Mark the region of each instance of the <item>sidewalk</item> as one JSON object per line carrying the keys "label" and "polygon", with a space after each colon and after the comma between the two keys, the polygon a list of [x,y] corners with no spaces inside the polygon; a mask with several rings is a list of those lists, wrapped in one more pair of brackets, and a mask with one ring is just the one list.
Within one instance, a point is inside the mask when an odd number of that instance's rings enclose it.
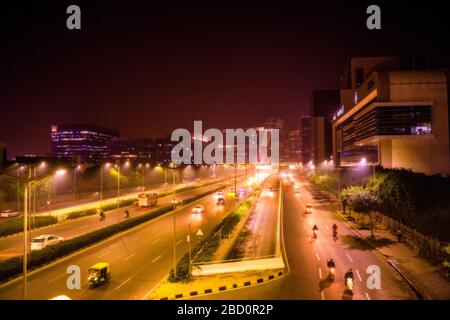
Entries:
{"label": "sidewalk", "polygon": [[[403,244],[398,242],[396,236],[391,233],[384,225],[378,225],[375,234],[375,241],[370,239],[371,234],[371,230],[365,230],[355,229],[358,233],[374,246],[377,251],[388,259],[388,261],[418,292],[424,296],[424,299],[441,300],[450,300],[450,279],[446,276],[444,268],[438,261],[432,261],[425,258],[417,257],[410,248]],[[376,242],[383,243],[391,243],[385,246],[381,246],[377,247]],[[355,223],[348,222],[353,228]]]}
{"label": "sidewalk", "polygon": [[[378,223],[375,234],[375,241],[371,241],[371,230],[365,230],[357,229],[355,223],[348,221],[344,215],[338,213],[353,229],[370,243],[379,253],[385,257],[393,268],[397,270],[408,283],[426,299],[437,300],[450,300],[450,280],[446,275],[445,269],[440,262],[416,256],[414,252],[407,246],[397,241],[397,237],[388,230],[386,226]],[[389,243],[388,245],[382,246],[377,246],[377,243]],[[310,186],[318,190],[320,189],[307,181]],[[330,198],[336,201],[334,193]]]}

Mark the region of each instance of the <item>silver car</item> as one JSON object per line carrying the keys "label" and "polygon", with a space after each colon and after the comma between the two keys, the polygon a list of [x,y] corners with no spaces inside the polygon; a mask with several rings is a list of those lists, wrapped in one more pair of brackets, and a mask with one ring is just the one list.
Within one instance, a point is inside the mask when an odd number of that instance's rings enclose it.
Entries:
{"label": "silver car", "polygon": [[53,235],[42,235],[31,239],[31,249],[32,251],[45,249],[47,246],[52,245],[59,243],[64,240],[62,237],[60,237]]}

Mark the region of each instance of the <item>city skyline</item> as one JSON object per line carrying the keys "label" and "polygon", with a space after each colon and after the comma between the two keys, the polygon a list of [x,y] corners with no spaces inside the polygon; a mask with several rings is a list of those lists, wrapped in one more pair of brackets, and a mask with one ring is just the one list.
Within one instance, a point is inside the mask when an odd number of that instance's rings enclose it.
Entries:
{"label": "city skyline", "polygon": [[[311,314],[300,301],[315,300],[313,316],[363,315],[375,307],[386,319],[385,308],[377,308],[379,302],[435,300],[450,302],[450,53],[448,11],[436,3],[311,1],[307,2],[197,1],[91,1],[41,0],[26,4],[10,3],[2,6],[0,65],[0,301],[11,300],[129,300],[167,318],[274,318],[288,309],[291,317]],[[354,302],[332,303],[344,309],[327,308],[327,304],[341,300],[368,300],[364,305]],[[415,303],[393,308],[412,311]]]}
{"label": "city skyline", "polygon": [[[188,5],[178,7],[174,11],[169,5],[140,3],[121,11],[115,2],[104,7],[89,3],[84,6],[83,29],[78,33],[69,33],[64,24],[65,5],[61,3],[42,8],[37,4],[27,4],[34,14],[26,18],[10,20],[21,8],[11,4],[9,16],[2,20],[4,30],[12,30],[4,36],[6,50],[2,51],[3,74],[0,92],[3,96],[0,114],[5,123],[0,129],[1,140],[6,142],[11,154],[45,153],[49,146],[43,141],[48,136],[46,128],[53,123],[93,123],[100,126],[116,128],[128,137],[162,136],[176,128],[186,128],[195,119],[202,120],[209,127],[247,127],[274,114],[287,120],[290,125],[303,114],[308,114],[312,90],[340,88],[341,77],[349,58],[356,56],[410,55],[437,56],[434,60],[437,66],[448,61],[448,49],[444,43],[432,43],[432,39],[446,27],[439,13],[432,12],[435,19],[426,24],[411,23],[427,13],[411,4],[403,15],[397,15],[399,8],[387,5],[383,18],[384,29],[371,31],[365,27],[365,7],[363,3],[344,8],[336,3],[274,6],[254,6],[250,4],[208,5],[195,8]],[[127,119],[137,125],[129,126],[118,119]],[[24,119],[18,124],[11,125],[17,117]],[[323,14],[327,10],[335,15],[331,18]],[[158,121],[152,121],[156,113],[159,117]],[[403,32],[407,25],[408,31],[405,36]],[[24,58],[28,52],[35,53]],[[33,25],[41,26],[33,30]]]}

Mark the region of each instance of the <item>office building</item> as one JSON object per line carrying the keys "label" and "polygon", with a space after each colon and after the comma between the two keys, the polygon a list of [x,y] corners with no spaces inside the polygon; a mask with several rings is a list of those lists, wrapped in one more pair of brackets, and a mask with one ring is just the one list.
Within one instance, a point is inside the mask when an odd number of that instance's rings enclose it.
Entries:
{"label": "office building", "polygon": [[119,132],[116,130],[107,129],[89,125],[51,125],[51,150],[52,156],[58,159],[63,159],[78,162],[94,163],[109,158],[110,153],[108,145],[111,139],[119,137]]}
{"label": "office building", "polygon": [[340,104],[340,92],[337,88],[333,90],[314,90],[312,97],[311,111],[312,117],[312,140],[313,162],[317,164],[329,160],[332,156],[333,151],[332,148],[332,122],[334,113]]}
{"label": "office building", "polygon": [[375,62],[371,67],[371,71],[363,72],[365,77],[359,85],[360,80],[353,82],[356,87],[347,89],[341,92],[341,106],[336,110],[332,126],[333,138],[333,153],[338,165],[345,166],[355,166],[362,161],[372,164],[378,164],[387,168],[405,168],[428,174],[450,174],[450,152],[449,148],[450,120],[448,102],[449,85],[448,72],[437,70],[418,70],[410,69],[404,70],[400,67],[390,69],[383,63],[381,68],[377,68]]}
{"label": "office building", "polygon": [[312,120],[310,116],[302,116],[300,119],[300,126],[299,130],[300,140],[300,158],[302,163],[304,164],[308,163],[313,160],[312,147],[312,129],[311,131],[312,124]]}
{"label": "office building", "polygon": [[5,143],[4,143],[0,141],[0,170],[2,170],[6,165],[7,160],[6,147]]}

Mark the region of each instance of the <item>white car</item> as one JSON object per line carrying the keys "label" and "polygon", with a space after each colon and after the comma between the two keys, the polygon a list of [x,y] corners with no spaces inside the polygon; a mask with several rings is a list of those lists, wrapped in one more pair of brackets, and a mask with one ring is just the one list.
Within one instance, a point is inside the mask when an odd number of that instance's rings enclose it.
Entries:
{"label": "white car", "polygon": [[204,210],[203,206],[199,205],[197,205],[193,208],[192,213],[197,214],[202,214]]}
{"label": "white car", "polygon": [[64,240],[62,237],[60,237],[53,235],[42,235],[31,239],[31,249],[32,251],[45,249],[47,246],[52,245],[59,243]]}
{"label": "white car", "polygon": [[4,218],[15,217],[19,216],[19,212],[17,211],[9,210],[5,210],[0,212],[0,218]]}

